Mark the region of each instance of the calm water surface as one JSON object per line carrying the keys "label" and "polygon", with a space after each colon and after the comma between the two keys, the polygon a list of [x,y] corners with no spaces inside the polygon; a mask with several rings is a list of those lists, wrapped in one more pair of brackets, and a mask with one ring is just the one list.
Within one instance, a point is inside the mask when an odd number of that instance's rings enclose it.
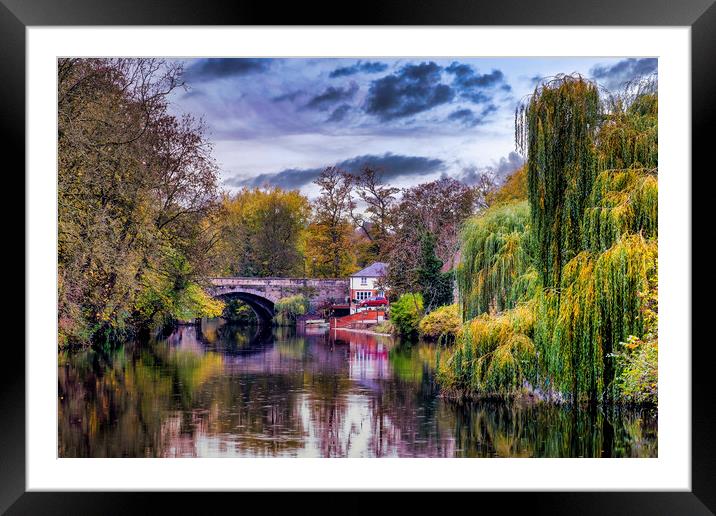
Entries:
{"label": "calm water surface", "polygon": [[459,404],[441,399],[433,378],[437,347],[424,343],[405,345],[388,338],[344,331],[315,330],[311,335],[283,329],[235,328],[219,319],[204,322],[201,328],[184,326],[165,339],[130,344],[108,353],[92,351],[59,355],[59,455],[63,457],[277,457],[652,457],[657,455],[657,420],[654,413],[633,410],[591,411],[541,404],[509,403],[481,403]]}

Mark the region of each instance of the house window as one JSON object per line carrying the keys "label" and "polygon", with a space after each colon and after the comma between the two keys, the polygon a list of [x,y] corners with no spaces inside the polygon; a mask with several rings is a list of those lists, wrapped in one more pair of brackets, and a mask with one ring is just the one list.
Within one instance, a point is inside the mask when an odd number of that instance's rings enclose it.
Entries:
{"label": "house window", "polygon": [[357,301],[361,301],[367,299],[371,296],[371,291],[357,291],[356,294],[356,299]]}
{"label": "house window", "polygon": [[367,285],[367,277],[361,277],[361,279],[360,284],[363,285]]}

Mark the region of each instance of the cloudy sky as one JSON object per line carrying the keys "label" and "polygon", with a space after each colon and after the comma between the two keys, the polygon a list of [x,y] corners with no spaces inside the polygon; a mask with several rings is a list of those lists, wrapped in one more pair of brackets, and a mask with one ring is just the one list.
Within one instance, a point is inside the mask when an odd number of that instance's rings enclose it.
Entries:
{"label": "cloudy sky", "polygon": [[196,59],[183,61],[187,88],[174,94],[174,110],[192,113],[206,121],[225,190],[272,184],[314,195],[317,189],[310,183],[322,169],[333,164],[354,172],[366,163],[382,169],[385,179],[401,188],[447,175],[469,182],[476,174],[488,169],[503,176],[518,167],[522,160],[514,151],[514,112],[517,104],[532,92],[538,79],[577,71],[611,90],[636,77],[656,71],[657,59],[645,58],[410,58],[294,59]]}

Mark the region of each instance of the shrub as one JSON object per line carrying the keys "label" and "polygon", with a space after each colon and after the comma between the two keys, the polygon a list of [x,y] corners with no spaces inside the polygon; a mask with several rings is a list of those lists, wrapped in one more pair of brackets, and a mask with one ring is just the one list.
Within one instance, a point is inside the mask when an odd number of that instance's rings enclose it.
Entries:
{"label": "shrub", "polygon": [[307,313],[310,304],[304,295],[297,295],[281,298],[275,304],[275,309],[274,324],[281,326],[287,326],[295,324],[296,320],[296,317]]}
{"label": "shrub", "polygon": [[461,320],[459,307],[456,303],[450,305],[442,306],[426,315],[419,323],[419,331],[421,336],[428,339],[437,340],[444,342],[453,342],[461,327]]}
{"label": "shrub", "polygon": [[631,335],[625,343],[621,343],[625,351],[615,354],[618,366],[621,370],[619,375],[616,379],[616,385],[621,401],[636,403],[645,403],[656,404],[658,397],[658,339],[643,340]]}
{"label": "shrub", "polygon": [[417,333],[420,320],[423,315],[424,304],[422,295],[419,293],[407,293],[400,296],[401,297],[390,306],[390,314],[391,320],[396,329],[398,334],[406,336],[413,336]]}
{"label": "shrub", "polygon": [[473,395],[509,397],[521,389],[525,383],[533,378],[536,359],[535,347],[532,338],[535,320],[534,303],[525,303],[498,315],[483,314],[465,323],[463,330],[458,335],[456,345],[439,367],[438,377],[448,394]]}
{"label": "shrub", "polygon": [[373,327],[373,331],[377,333],[392,334],[396,333],[396,329],[390,320],[386,320]]}

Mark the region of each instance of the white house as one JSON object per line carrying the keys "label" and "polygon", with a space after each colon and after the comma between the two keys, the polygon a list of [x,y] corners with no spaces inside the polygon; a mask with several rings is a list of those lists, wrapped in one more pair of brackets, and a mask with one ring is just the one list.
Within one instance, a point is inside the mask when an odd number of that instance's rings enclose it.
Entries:
{"label": "white house", "polygon": [[375,262],[350,276],[350,313],[352,314],[356,312],[359,303],[364,300],[379,295],[384,295],[384,288],[382,285],[387,272],[388,264],[381,262]]}

